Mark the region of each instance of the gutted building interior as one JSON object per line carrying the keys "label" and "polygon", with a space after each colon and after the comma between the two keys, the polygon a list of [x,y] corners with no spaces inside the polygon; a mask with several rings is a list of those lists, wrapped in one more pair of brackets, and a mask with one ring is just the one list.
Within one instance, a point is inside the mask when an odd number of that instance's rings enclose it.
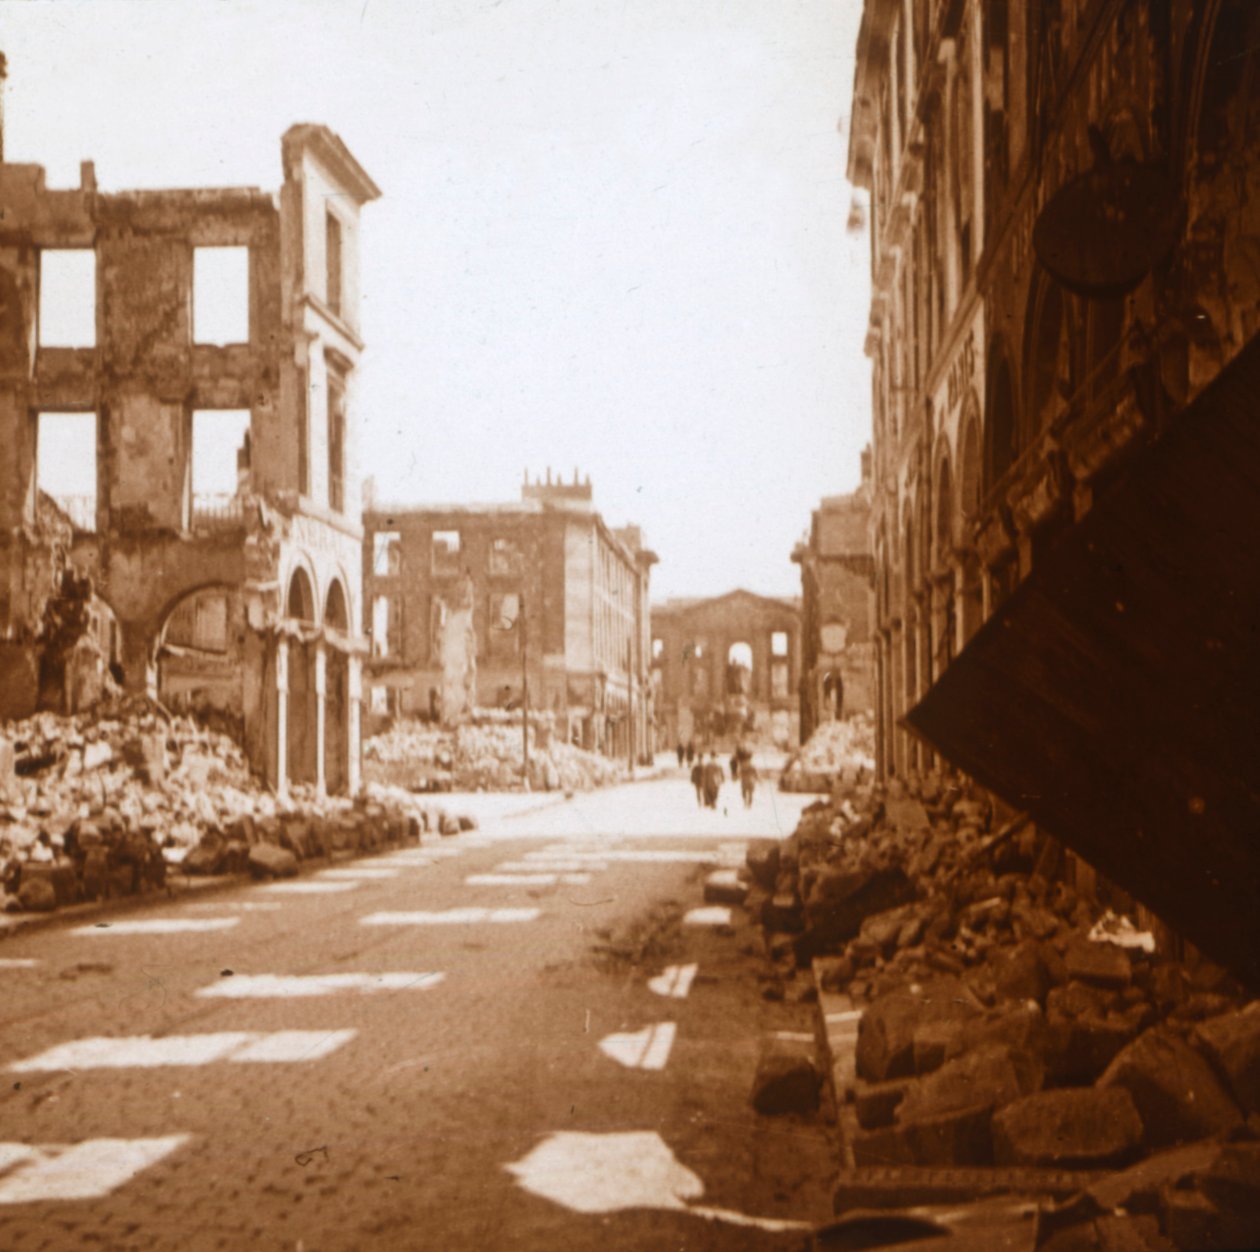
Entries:
{"label": "gutted building interior", "polygon": [[296,782],[339,793],[359,786],[360,669],[367,645],[358,628],[362,529],[353,442],[356,369],[360,355],[357,258],[361,208],[380,192],[338,137],[322,125],[290,127],[281,144],[283,179],[278,195],[249,188],[100,192],[89,162],[76,189],[49,189],[38,165],[0,163],[0,442],[0,713],[13,718],[42,707],[73,710],[108,683],[213,717],[239,734],[254,768],[279,791]]}

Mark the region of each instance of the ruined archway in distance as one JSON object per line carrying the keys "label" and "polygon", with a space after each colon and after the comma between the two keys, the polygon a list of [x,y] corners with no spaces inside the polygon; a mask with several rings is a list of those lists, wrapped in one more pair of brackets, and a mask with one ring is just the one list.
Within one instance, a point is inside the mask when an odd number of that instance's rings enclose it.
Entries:
{"label": "ruined archway in distance", "polygon": [[727,686],[728,694],[737,695],[747,695],[751,693],[751,681],[753,666],[753,649],[747,641],[736,641],[729,646],[727,658]]}
{"label": "ruined archway in distance", "polygon": [[311,581],[305,569],[299,567],[294,570],[289,583],[286,605],[286,615],[293,619],[314,623],[316,619],[314,607],[315,600]]}

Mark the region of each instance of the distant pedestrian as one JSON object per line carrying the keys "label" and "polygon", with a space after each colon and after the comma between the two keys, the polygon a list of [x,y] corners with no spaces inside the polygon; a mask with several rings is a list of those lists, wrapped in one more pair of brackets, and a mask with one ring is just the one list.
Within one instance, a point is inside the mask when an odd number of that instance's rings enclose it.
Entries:
{"label": "distant pedestrian", "polygon": [[712,809],[716,809],[721,786],[724,778],[724,772],[715,754],[711,753],[708,761],[703,768],[703,780],[704,802],[705,806]]}
{"label": "distant pedestrian", "polygon": [[741,792],[745,807],[748,808],[752,806],[756,785],[758,778],[758,773],[750,754],[740,762],[740,780]]}
{"label": "distant pedestrian", "polygon": [[694,740],[689,740],[686,746],[685,752],[686,764],[690,766],[696,758],[696,752]]}
{"label": "distant pedestrian", "polygon": [[691,770],[691,782],[695,789],[698,806],[703,807],[705,803],[705,768],[702,762],[696,761]]}
{"label": "distant pedestrian", "polygon": [[676,752],[678,767],[683,767],[685,756],[685,748],[681,740],[678,740],[676,747]]}
{"label": "distant pedestrian", "polygon": [[738,749],[732,755],[729,762],[730,775],[732,782],[738,781],[740,761]]}

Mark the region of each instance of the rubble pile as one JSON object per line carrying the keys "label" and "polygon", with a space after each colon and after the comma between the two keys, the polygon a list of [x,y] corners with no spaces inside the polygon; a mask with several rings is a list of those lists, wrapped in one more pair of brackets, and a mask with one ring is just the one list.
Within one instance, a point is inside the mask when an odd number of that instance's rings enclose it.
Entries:
{"label": "rubble pile", "polygon": [[[501,791],[519,789],[522,784],[522,734],[520,717],[496,710],[479,711],[472,722],[449,729],[417,721],[403,721],[364,742],[364,769],[367,780],[415,791]],[[623,765],[553,738],[549,717],[543,715],[530,720],[530,787],[535,790],[587,790],[624,781]]]}
{"label": "rubble pile", "polygon": [[232,739],[142,699],[127,699],[100,706],[95,712],[67,716],[43,713],[9,724],[0,743],[0,908],[7,912],[48,911],[69,904],[137,894],[163,888],[173,867],[187,874],[250,873],[263,877],[296,873],[300,859],[337,852],[367,851],[418,836],[423,828],[448,835],[473,823],[438,810],[420,810],[400,797],[377,793],[351,800],[317,796],[312,788],[296,788],[284,799],[271,794],[250,774],[242,751]]}
{"label": "rubble pile", "polygon": [[869,715],[860,713],[844,720],[825,721],[816,728],[804,746],[788,760],[780,779],[780,788],[785,791],[830,793],[836,786],[855,785],[873,774],[875,767],[875,741],[873,720]]}
{"label": "rubble pile", "polygon": [[[1079,1171],[1080,1184],[1045,1229],[1059,1232],[1041,1248],[1134,1247],[1216,1248],[1260,1246],[1260,1008],[1222,968],[1195,956],[1183,961],[1156,954],[1154,936],[1081,896],[1059,877],[1060,848],[1020,816],[999,825],[984,793],[936,776],[918,784],[860,785],[807,809],[791,839],[749,846],[747,906],[761,922],[776,975],[766,994],[846,993],[860,1016],[853,1055],[833,1059],[850,1166],[844,1194],[866,1185],[869,1168],[1006,1170],[1000,1189],[1045,1197],[1062,1193],[1063,1171]],[[1106,1223],[1141,1221],[1156,1242],[1111,1243],[1098,1234]]]}

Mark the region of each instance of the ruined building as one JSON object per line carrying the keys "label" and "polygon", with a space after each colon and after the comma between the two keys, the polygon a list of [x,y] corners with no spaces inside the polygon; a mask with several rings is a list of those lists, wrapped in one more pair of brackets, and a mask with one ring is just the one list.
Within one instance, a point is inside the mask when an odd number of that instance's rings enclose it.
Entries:
{"label": "ruined building", "polygon": [[652,607],[652,652],[658,714],[665,746],[694,739],[697,745],[746,737],[773,741],[786,748],[799,736],[798,690],[801,679],[801,607],[796,601],[763,596],[739,588],[722,596],[700,599],[674,598]]}
{"label": "ruined building", "polygon": [[83,702],[50,688],[49,671],[90,634],[112,680],[176,706],[198,708],[237,728],[253,765],[277,790],[301,781],[335,792],[356,790],[359,776],[361,524],[353,445],[355,377],[360,351],[357,263],[360,210],[379,190],[336,135],[321,125],[295,125],[282,138],[283,183],[278,195],[248,188],[101,193],[89,162],[76,189],[49,189],[41,166],[0,162],[0,641],[0,688],[6,716]]}
{"label": "ruined building", "polygon": [[531,711],[552,714],[558,734],[586,748],[621,758],[650,756],[654,750],[652,702],[647,670],[650,570],[657,560],[636,527],[610,528],[594,508],[590,478],[554,482],[549,470],[544,481],[524,481],[520,502],[490,505],[375,507],[364,514],[364,605],[373,648],[367,672],[373,711],[381,715],[417,715],[451,724],[464,720],[474,707],[518,709],[528,700]]}
{"label": "ruined building", "polygon": [[824,498],[812,513],[809,531],[792,552],[792,560],[801,567],[802,607],[800,697],[800,738],[804,743],[820,722],[875,712],[875,674],[873,628],[873,563],[869,536],[871,507],[870,449],[862,455],[863,480],[856,492]]}
{"label": "ruined building", "polygon": [[1255,657],[1260,578],[1249,548],[1258,518],[1260,352],[1260,7],[1251,0],[1063,0],[1031,5],[997,0],[866,0],[858,48],[849,178],[870,191],[873,291],[868,340],[874,380],[874,553],[877,575],[880,770],[887,776],[931,769],[940,753],[1081,854],[1083,874],[1095,867],[1252,984],[1260,980],[1259,709]]}

